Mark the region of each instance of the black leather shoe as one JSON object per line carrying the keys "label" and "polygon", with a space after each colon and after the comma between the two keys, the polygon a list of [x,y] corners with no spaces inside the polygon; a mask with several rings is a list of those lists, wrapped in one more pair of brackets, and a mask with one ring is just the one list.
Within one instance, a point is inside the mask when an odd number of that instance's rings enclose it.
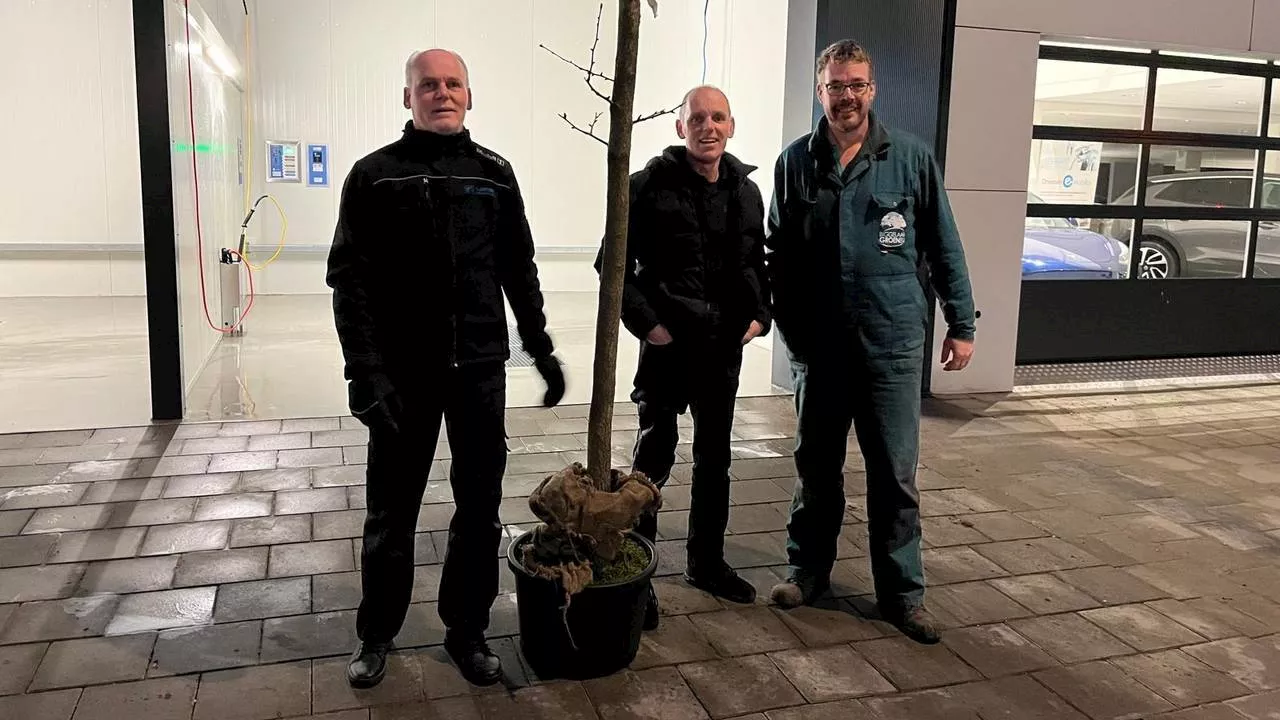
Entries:
{"label": "black leather shoe", "polygon": [[688,584],[716,596],[741,604],[752,604],[756,598],[756,591],[753,585],[741,577],[726,563],[722,562],[708,566],[690,566],[683,577]]}
{"label": "black leather shoe", "polygon": [[502,679],[502,667],[500,658],[491,651],[482,635],[462,635],[446,632],[445,648],[452,660],[458,667],[462,676],[473,685],[482,686],[494,685]]}
{"label": "black leather shoe", "polygon": [[351,657],[347,671],[347,679],[352,687],[360,689],[372,688],[382,681],[386,672],[386,657],[391,646],[390,643],[371,643],[361,642]]}
{"label": "black leather shoe", "polygon": [[660,621],[660,611],[657,596],[651,584],[648,591],[648,599],[642,628],[646,631],[651,631],[658,628]]}

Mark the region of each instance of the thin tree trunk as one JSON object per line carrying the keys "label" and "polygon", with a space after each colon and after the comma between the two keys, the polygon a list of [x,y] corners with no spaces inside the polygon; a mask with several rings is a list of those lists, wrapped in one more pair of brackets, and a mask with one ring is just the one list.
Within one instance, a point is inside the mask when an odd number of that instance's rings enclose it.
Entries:
{"label": "thin tree trunk", "polygon": [[607,488],[610,483],[612,447],[612,423],[616,377],[616,362],[626,250],[629,206],[629,166],[641,7],[640,0],[619,0],[617,43],[610,118],[607,171],[607,205],[599,303],[596,325],[593,383],[588,432],[588,470],[597,486]]}

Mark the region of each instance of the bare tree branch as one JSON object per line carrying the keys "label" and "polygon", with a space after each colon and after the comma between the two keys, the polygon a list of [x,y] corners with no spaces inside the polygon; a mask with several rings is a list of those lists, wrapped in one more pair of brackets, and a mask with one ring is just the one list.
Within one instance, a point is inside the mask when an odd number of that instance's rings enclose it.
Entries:
{"label": "bare tree branch", "polygon": [[543,44],[538,45],[543,49],[562,61],[578,70],[584,74],[586,83],[592,92],[598,97],[609,104],[613,100],[594,86],[593,79],[598,78],[607,82],[613,82],[612,78],[600,72],[595,70],[595,57],[600,37],[601,24],[604,6],[603,1],[599,6],[596,25],[595,38],[591,47],[589,65],[585,67],[555,52]]}
{"label": "bare tree branch", "polygon": [[[595,33],[595,37],[590,52],[590,67],[594,70],[596,49],[597,49],[600,37],[600,31],[604,5],[603,0],[599,5]],[[605,76],[601,75],[602,79]]]}
{"label": "bare tree branch", "polygon": [[634,123],[639,123],[659,117],[675,113],[680,109],[681,105],[677,105],[671,108],[657,111],[641,116],[635,117]]}
{"label": "bare tree branch", "polygon": [[589,77],[586,82],[588,86],[595,95],[607,103],[612,103],[612,98],[598,90],[592,83]]}
{"label": "bare tree branch", "polygon": [[[559,54],[544,44],[539,44],[540,48],[545,50],[553,56],[582,73],[589,88],[597,97],[612,105],[612,98],[595,87],[593,81],[597,79],[612,83],[614,79],[595,69],[596,55],[599,43],[604,4],[601,2],[598,9],[596,24],[595,38],[589,52],[589,63],[585,66]],[[597,113],[585,130],[569,119],[566,112],[558,116],[574,130],[590,137],[607,146],[608,142],[594,133],[594,129],[603,113]],[[634,118],[633,124],[676,113],[680,109],[680,104],[671,108],[656,111]],[[656,16],[657,4],[655,0],[650,0],[649,4]]]}
{"label": "bare tree branch", "polygon": [[609,143],[595,134],[594,129],[599,119],[603,113],[597,112],[588,129],[581,128],[568,118],[567,113],[562,113],[558,116],[567,123],[569,127],[578,132],[588,136],[607,147]]}
{"label": "bare tree branch", "polygon": [[563,62],[571,66],[590,77],[598,78],[612,83],[612,78],[592,69],[583,66],[555,52],[544,44],[538,46]]}

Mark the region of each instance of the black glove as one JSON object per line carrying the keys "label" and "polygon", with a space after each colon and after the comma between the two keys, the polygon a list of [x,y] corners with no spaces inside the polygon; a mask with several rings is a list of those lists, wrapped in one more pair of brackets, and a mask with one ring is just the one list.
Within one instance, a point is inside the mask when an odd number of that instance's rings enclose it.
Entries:
{"label": "black glove", "polygon": [[389,430],[394,433],[399,432],[399,422],[403,415],[403,407],[398,395],[385,375],[377,374],[369,377],[351,381],[348,386],[349,404],[353,417],[371,429],[377,428]]}
{"label": "black glove", "polygon": [[535,368],[548,386],[543,401],[543,407],[553,407],[559,404],[564,395],[566,387],[563,373],[559,360],[553,356],[546,356],[535,361]]}

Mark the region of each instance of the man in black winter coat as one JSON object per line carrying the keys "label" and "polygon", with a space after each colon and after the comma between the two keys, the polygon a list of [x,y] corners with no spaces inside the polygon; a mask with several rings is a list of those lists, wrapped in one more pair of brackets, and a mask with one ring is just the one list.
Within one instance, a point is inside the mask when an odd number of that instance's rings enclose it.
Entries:
{"label": "man in black winter coat", "polygon": [[385,676],[387,650],[404,622],[414,584],[414,553],[417,519],[443,418],[452,455],[450,481],[456,507],[450,526],[439,595],[439,613],[446,628],[445,646],[467,681],[489,685],[501,679],[501,664],[483,637],[498,589],[499,510],[507,452],[505,437],[505,362],[510,354],[503,294],[513,308],[521,341],[548,385],[544,405],[554,406],[564,394],[564,381],[545,322],[532,240],[515,175],[507,161],[472,141],[463,121],[472,101],[465,64],[457,54],[441,49],[413,54],[406,65],[405,107],[413,112],[401,139],[357,161],[345,182],[326,280],[333,289],[336,327],[344,355],[351,413],[370,429],[362,559],[362,598],[356,621],[360,643],[349,664],[348,679],[354,687],[373,687]]}
{"label": "man in black winter coat", "polygon": [[[678,440],[677,416],[689,409],[694,419],[693,466],[685,580],[692,585],[735,602],[753,603],[756,589],[725,564],[723,540],[728,521],[731,430],[744,346],[771,326],[763,258],[764,212],[761,192],[748,176],[754,169],[724,151],[735,130],[728,99],[719,89],[704,86],[692,90],[685,96],[675,128],[684,145],[671,147],[632,176],[622,323],[642,342],[632,398],[638,405],[640,426],[632,466],[661,486],[668,481]],[[637,530],[651,540],[656,537],[657,515],[643,516]],[[645,628],[656,628],[659,619],[656,596],[651,592]]]}

